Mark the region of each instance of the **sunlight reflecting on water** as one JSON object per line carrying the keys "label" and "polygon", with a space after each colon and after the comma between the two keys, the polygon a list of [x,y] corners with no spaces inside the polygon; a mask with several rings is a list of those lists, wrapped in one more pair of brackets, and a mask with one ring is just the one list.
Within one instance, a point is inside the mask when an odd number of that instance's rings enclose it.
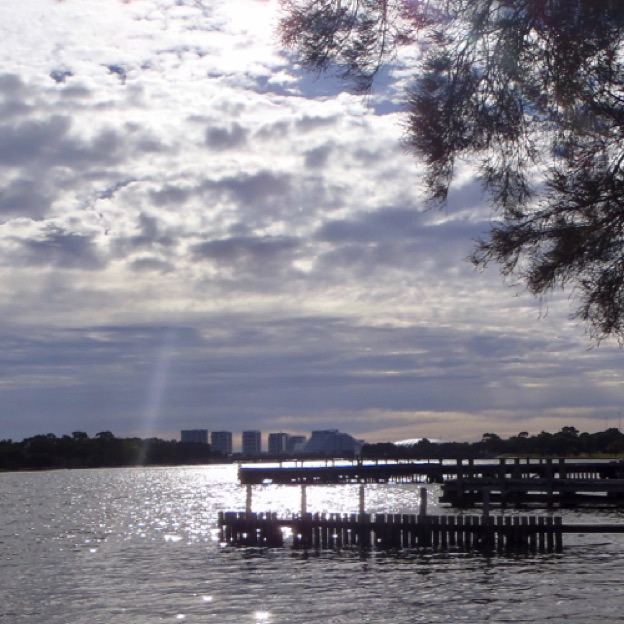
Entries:
{"label": "sunlight reflecting on water", "polygon": [[[216,522],[218,511],[245,509],[247,490],[236,482],[236,466],[208,466],[185,468],[149,468],[0,474],[3,521],[0,525],[0,622],[10,624],[92,624],[152,624],[178,621],[227,624],[326,624],[381,623],[404,624],[507,622],[621,622],[621,588],[624,583],[624,536],[587,535],[566,536],[564,551],[561,555],[524,555],[488,558],[472,552],[294,551],[290,549],[238,549],[221,547]],[[420,484],[366,485],[365,494],[366,511],[382,513],[418,512]],[[359,506],[359,485],[306,487],[306,504],[309,512],[357,513]],[[301,505],[301,487],[272,485],[252,487],[253,510],[298,513]],[[439,485],[428,485],[430,513],[457,513],[438,505]],[[573,522],[590,522],[591,512],[565,511],[563,516]],[[622,512],[612,511],[594,516],[603,522],[622,519]]]}
{"label": "sunlight reflecting on water", "polygon": [[[368,513],[418,513],[420,501],[420,489],[423,484],[367,484],[364,489],[365,493],[365,508]],[[356,484],[346,484],[344,485],[318,485],[306,487],[306,511],[314,513],[357,513],[359,509],[360,486]],[[301,486],[271,485],[252,486],[252,509],[256,512],[274,511],[279,514],[300,512],[302,504]],[[432,514],[441,512],[437,501],[439,494],[439,485],[427,485],[429,496],[428,508]],[[244,489],[241,485],[240,491],[232,498],[240,505],[231,509],[245,510]]]}

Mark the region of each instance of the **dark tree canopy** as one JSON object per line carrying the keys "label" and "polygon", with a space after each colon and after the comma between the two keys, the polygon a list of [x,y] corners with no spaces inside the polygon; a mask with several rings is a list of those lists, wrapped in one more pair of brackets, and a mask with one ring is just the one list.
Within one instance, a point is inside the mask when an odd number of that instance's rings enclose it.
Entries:
{"label": "dark tree canopy", "polygon": [[586,321],[594,338],[624,337],[624,0],[282,0],[284,11],[280,32],[283,43],[294,49],[303,66],[319,72],[331,71],[363,91],[370,88],[380,67],[392,63],[399,45],[419,45],[423,55],[414,68],[414,78],[408,97],[407,144],[426,166],[425,186],[432,202],[445,202],[457,163],[473,165],[495,212],[491,231],[478,243],[472,259],[477,267],[496,261],[504,274],[520,278],[534,295],[543,295],[557,288],[567,288],[577,299],[576,317]]}

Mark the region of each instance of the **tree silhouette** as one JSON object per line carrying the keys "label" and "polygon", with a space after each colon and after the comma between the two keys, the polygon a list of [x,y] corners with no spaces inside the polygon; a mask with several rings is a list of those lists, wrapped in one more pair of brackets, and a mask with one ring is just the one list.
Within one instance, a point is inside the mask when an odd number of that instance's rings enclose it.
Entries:
{"label": "tree silhouette", "polygon": [[423,56],[414,66],[414,80],[409,92],[406,143],[426,166],[425,186],[432,203],[445,203],[459,162],[472,165],[494,209],[492,229],[478,243],[471,260],[480,268],[493,261],[499,264],[503,274],[519,278],[533,295],[542,296],[560,287],[568,290],[576,300],[574,315],[587,323],[591,334],[597,341],[608,336],[624,337],[624,3],[620,0],[282,0],[284,12],[280,27],[281,42],[295,50],[304,67],[320,72],[332,71],[362,92],[370,87],[380,67],[392,63],[399,45],[419,45]]}

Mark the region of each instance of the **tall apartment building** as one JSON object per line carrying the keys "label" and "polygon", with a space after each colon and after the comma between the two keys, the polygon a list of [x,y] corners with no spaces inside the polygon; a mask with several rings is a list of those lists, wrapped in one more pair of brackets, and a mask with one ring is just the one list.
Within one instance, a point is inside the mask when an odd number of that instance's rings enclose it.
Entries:
{"label": "tall apartment building", "polygon": [[181,442],[186,442],[208,444],[208,430],[204,429],[193,429],[191,430],[181,430],[180,434],[180,438]]}
{"label": "tall apartment building", "polygon": [[285,433],[269,433],[268,438],[268,453],[272,455],[278,455],[286,453],[288,450],[288,441],[290,436]]}
{"label": "tall apartment building", "polygon": [[225,455],[229,455],[232,454],[232,433],[227,431],[213,431],[210,436],[211,442],[212,451],[219,452]]}
{"label": "tall apartment building", "polygon": [[261,454],[262,450],[261,435],[260,431],[252,430],[254,431],[242,431],[242,451],[243,455],[252,456]]}

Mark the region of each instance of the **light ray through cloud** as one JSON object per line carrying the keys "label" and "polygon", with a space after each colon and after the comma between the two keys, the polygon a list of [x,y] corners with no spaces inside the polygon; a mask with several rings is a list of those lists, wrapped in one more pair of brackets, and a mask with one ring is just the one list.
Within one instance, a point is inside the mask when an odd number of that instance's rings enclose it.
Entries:
{"label": "light ray through cloud", "polygon": [[[162,343],[159,349],[153,365],[153,371],[150,377],[150,383],[147,391],[145,408],[140,429],[145,432],[145,438],[155,437],[162,427],[161,421],[163,405],[167,391],[170,371],[176,343],[176,330],[169,327],[165,332]],[[143,446],[139,464],[143,464],[147,450],[147,446]]]}

